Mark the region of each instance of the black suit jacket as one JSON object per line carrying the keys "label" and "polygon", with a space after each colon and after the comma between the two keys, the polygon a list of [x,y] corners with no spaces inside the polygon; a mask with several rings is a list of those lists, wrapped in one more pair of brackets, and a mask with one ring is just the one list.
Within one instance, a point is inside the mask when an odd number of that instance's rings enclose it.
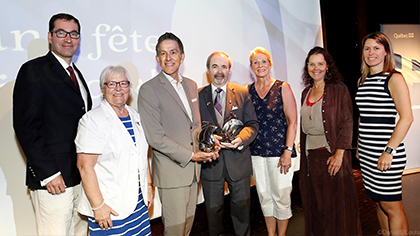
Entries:
{"label": "black suit jacket", "polygon": [[[13,125],[17,138],[26,157],[27,162],[26,185],[31,189],[46,189],[40,185],[40,181],[45,179],[60,171],[68,188],[80,183],[80,175],[76,165],[76,151],[74,141],[76,134],[79,120],[85,112],[85,104],[79,90],[77,90],[66,71],[50,51],[44,56],[29,61],[22,65],[18,73],[13,94]],[[88,94],[88,111],[92,106],[92,101],[88,87],[80,71],[74,66],[75,70],[82,82]]]}
{"label": "black suit jacket", "polygon": [[[219,151],[219,158],[211,163],[203,163],[202,165],[201,178],[208,180],[220,180],[223,173],[223,166],[225,163],[228,174],[232,181],[237,181],[251,175],[252,174],[251,155],[249,148],[250,143],[254,140],[258,132],[259,127],[254,107],[247,89],[242,86],[227,82],[226,95],[225,120],[229,115],[231,111],[244,123],[244,127],[238,135],[243,140],[244,148],[240,150],[223,149]],[[208,121],[214,125],[218,125],[214,107],[214,102],[212,98],[211,84],[199,90],[199,102],[201,121]]]}

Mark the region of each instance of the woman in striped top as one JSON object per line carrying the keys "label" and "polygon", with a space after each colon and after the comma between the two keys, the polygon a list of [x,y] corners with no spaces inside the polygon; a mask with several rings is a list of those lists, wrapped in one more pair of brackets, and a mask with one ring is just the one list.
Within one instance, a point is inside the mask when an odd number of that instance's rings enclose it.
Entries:
{"label": "woman in striped top", "polygon": [[[408,225],[402,202],[402,190],[401,183],[402,175],[406,162],[406,155],[403,140],[407,133],[413,120],[409,91],[403,76],[395,70],[394,56],[391,44],[387,36],[379,32],[367,35],[363,40],[363,50],[361,70],[362,75],[358,82],[359,87],[356,96],[356,102],[360,113],[359,126],[358,152],[366,194],[377,202],[377,213],[380,225],[385,235],[408,235]],[[400,119],[395,123],[397,113]]]}
{"label": "woman in striped top", "polygon": [[152,203],[153,197],[153,187],[147,157],[148,146],[140,122],[140,116],[134,109],[126,105],[130,90],[130,78],[127,70],[120,66],[108,66],[102,72],[100,78],[101,90],[104,95],[104,99],[98,107],[85,114],[79,122],[78,133],[75,140],[78,156],[78,166],[81,175],[83,188],[82,196],[78,205],[78,212],[89,217],[89,235],[151,235],[151,231],[148,210]]}

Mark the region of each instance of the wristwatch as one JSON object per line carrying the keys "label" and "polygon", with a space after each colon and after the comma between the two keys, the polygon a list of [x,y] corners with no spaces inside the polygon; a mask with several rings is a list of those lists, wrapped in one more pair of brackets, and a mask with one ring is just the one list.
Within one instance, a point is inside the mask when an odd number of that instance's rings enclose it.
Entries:
{"label": "wristwatch", "polygon": [[293,148],[291,147],[285,146],[285,150],[287,150],[291,152],[293,152]]}
{"label": "wristwatch", "polygon": [[396,150],[388,146],[386,146],[384,150],[384,152],[389,154],[394,155],[396,154]]}

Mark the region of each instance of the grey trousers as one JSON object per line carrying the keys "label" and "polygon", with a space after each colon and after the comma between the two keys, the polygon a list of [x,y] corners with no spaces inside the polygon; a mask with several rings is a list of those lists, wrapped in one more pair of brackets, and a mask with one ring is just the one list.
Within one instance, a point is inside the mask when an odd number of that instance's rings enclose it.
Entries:
{"label": "grey trousers", "polygon": [[237,181],[232,181],[225,171],[224,177],[217,181],[212,181],[201,179],[205,201],[205,203],[209,227],[209,233],[211,236],[216,235],[221,235],[224,231],[223,221],[224,201],[225,182],[227,182],[230,194],[231,216],[236,236],[237,235],[250,235],[250,176]]}
{"label": "grey trousers", "polygon": [[190,234],[194,219],[196,209],[198,190],[196,180],[190,186],[175,188],[158,188],[159,195],[162,205],[162,222],[164,226],[164,236],[186,236]]}

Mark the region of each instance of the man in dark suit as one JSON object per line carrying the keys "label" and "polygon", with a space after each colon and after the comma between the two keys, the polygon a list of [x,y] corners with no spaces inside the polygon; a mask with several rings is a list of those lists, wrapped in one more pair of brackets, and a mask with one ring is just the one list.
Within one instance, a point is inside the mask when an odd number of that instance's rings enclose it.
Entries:
{"label": "man in dark suit", "polygon": [[194,219],[197,200],[200,165],[196,162],[210,162],[217,158],[217,152],[209,153],[199,152],[197,146],[197,133],[200,128],[200,116],[198,106],[197,86],[194,81],[180,75],[179,68],[185,57],[183,45],[180,39],[172,33],[167,32],[159,37],[156,47],[156,59],[162,69],[159,74],[141,86],[138,99],[138,108],[147,141],[152,148],[152,163],[153,183],[157,187],[162,206],[162,219],[164,226],[164,234],[178,236],[189,235]]}
{"label": "man in dark suit", "polygon": [[81,218],[76,209],[76,200],[80,191],[80,175],[76,165],[76,151],[74,141],[77,130],[78,122],[82,115],[92,107],[92,101],[87,84],[81,73],[72,62],[72,58],[78,49],[80,41],[80,23],[75,17],[68,14],[60,13],[50,18],[48,38],[51,51],[44,56],[29,61],[22,65],[16,79],[13,96],[13,125],[17,138],[26,157],[27,163],[26,184],[30,190],[31,199],[34,206],[38,235],[87,235],[87,221]]}
{"label": "man in dark suit", "polygon": [[251,160],[251,154],[248,147],[255,138],[258,130],[258,124],[256,114],[248,91],[245,87],[227,82],[232,64],[231,60],[225,52],[214,52],[207,58],[207,71],[211,80],[211,84],[199,90],[199,104],[201,119],[203,121],[207,121],[222,128],[225,120],[233,113],[244,123],[244,127],[229,145],[221,143],[221,148],[218,159],[211,162],[202,164],[201,178],[209,226],[209,231],[210,235],[218,235],[222,234],[224,230],[223,223],[223,211],[225,182],[227,182],[230,194],[231,208],[231,215],[236,235],[250,235],[250,177],[252,173]]}

